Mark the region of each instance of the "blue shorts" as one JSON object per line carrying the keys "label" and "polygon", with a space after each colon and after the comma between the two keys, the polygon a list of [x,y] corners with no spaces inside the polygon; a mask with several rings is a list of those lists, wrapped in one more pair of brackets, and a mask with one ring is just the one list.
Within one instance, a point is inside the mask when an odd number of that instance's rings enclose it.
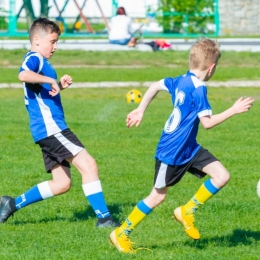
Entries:
{"label": "blue shorts", "polygon": [[109,40],[109,43],[112,44],[127,45],[131,39],[133,37],[129,37],[131,38],[125,39],[113,40]]}

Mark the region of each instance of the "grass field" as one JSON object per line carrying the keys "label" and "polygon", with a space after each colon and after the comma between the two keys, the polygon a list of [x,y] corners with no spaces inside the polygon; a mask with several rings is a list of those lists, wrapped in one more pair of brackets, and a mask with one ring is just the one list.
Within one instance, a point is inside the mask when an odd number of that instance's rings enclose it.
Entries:
{"label": "grass field", "polygon": [[[208,131],[200,129],[197,141],[219,158],[231,173],[231,179],[228,185],[201,208],[196,215],[196,224],[202,235],[201,240],[193,241],[184,234],[182,227],[171,218],[173,209],[187,201],[204,181],[187,174],[180,183],[170,190],[165,202],[153,211],[134,231],[131,238],[139,246],[151,249],[138,251],[135,255],[121,255],[109,244],[108,237],[111,229],[95,229],[96,217],[82,193],[80,174],[72,167],[73,184],[70,191],[63,195],[31,205],[18,212],[0,227],[0,260],[68,259],[115,260],[119,259],[158,260],[170,259],[179,260],[223,260],[227,259],[246,260],[259,260],[260,241],[259,214],[260,201],[256,194],[256,184],[260,177],[259,170],[260,145],[259,130],[260,91],[256,88],[208,88],[208,95],[214,113],[218,113],[231,106],[239,96],[253,96],[256,102],[248,113],[239,115]],[[122,88],[100,89],[67,89],[61,93],[67,122],[97,161],[104,192],[109,208],[118,221],[123,221],[136,203],[149,194],[153,184],[154,166],[154,152],[164,124],[172,110],[170,96],[164,92],[159,93],[146,112],[143,123],[137,128],[128,129],[125,125],[125,117],[137,105],[125,103],[125,93],[132,88]],[[51,178],[45,172],[39,147],[34,145],[29,130],[27,113],[23,103],[23,89],[0,89],[0,170],[1,176],[0,195],[17,196],[38,183]],[[53,64],[68,66],[66,73],[78,75],[77,81],[91,81],[95,78],[92,74],[98,75],[106,81],[114,81],[116,73],[121,74],[124,81],[142,79],[143,70],[138,69],[130,75],[124,76],[127,70],[116,68],[105,74],[111,65],[139,65],[146,66],[146,81],[163,78],[168,70],[186,72],[187,53],[169,52],[142,54],[133,53],[112,55],[111,53],[81,53],[78,61],[71,52],[60,51],[53,57]],[[239,79],[259,79],[259,55],[247,53],[224,53],[214,78],[227,79],[234,79],[233,71],[242,70],[235,76]],[[15,82],[18,69],[5,67],[9,65],[20,66],[22,51],[0,52],[1,73],[0,82]],[[93,68],[86,78],[88,68],[72,69],[72,64],[83,65],[107,65],[107,69]],[[158,75],[153,67],[153,58],[157,63]],[[92,60],[84,63],[83,54]],[[63,73],[63,69],[58,69],[59,76]],[[141,93],[145,92],[146,88],[140,88]],[[175,65],[169,68],[166,64]]]}
{"label": "grass field", "polygon": [[[201,129],[198,141],[216,155],[229,170],[232,177],[230,183],[204,206],[196,215],[196,223],[202,234],[202,240],[195,242],[186,237],[180,225],[171,219],[173,209],[188,200],[203,181],[187,174],[181,182],[171,189],[165,202],[157,208],[133,231],[132,238],[138,246],[149,247],[152,251],[140,251],[133,255],[121,255],[107,242],[111,229],[95,229],[96,219],[83,194],[79,174],[72,167],[73,185],[70,191],[64,195],[32,205],[19,211],[7,223],[0,226],[0,239],[2,246],[0,253],[0,259],[208,259],[230,259],[231,254],[233,259],[259,259],[258,255],[260,247],[259,214],[259,199],[256,195],[256,186],[259,176],[259,151],[260,141],[258,137],[259,123],[259,89],[218,89],[209,89],[209,98],[215,114],[230,106],[240,96],[252,96],[257,100],[249,113],[240,115],[209,131]],[[139,128],[127,129],[125,125],[125,115],[136,106],[125,103],[124,96],[127,89],[114,89],[68,89],[62,93],[67,122],[71,129],[78,135],[89,151],[97,160],[107,202],[116,219],[122,221],[136,203],[150,192],[153,183],[154,151],[164,123],[171,111],[171,102],[167,93],[160,93],[148,109],[143,122]],[[1,140],[0,153],[1,193],[13,196],[19,195],[32,186],[51,177],[45,173],[39,148],[33,142],[28,129],[28,120],[26,111],[23,107],[23,90],[3,89],[0,92],[0,110]]]}
{"label": "grass field", "polygon": [[[154,81],[169,76],[176,76],[185,73],[188,69],[188,52],[167,51],[154,53],[133,51],[129,52],[98,52],[70,51],[58,50],[51,59],[51,63],[55,66],[59,77],[66,73],[70,74],[75,82],[88,82],[111,81]],[[217,73],[213,76],[212,80],[260,80],[260,57],[256,53],[238,52],[223,52],[217,69]],[[0,78],[0,82],[7,82],[9,83],[18,82],[17,73],[21,65],[22,59],[27,50],[2,50],[0,53],[0,65],[1,69]]]}

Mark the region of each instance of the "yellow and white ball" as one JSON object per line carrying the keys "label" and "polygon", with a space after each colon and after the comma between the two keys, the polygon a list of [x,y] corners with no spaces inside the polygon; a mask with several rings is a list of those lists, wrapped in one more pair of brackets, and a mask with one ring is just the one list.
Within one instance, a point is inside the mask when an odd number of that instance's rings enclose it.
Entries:
{"label": "yellow and white ball", "polygon": [[131,90],[126,94],[126,99],[127,103],[140,103],[142,99],[142,97],[143,97],[141,92],[135,89]]}

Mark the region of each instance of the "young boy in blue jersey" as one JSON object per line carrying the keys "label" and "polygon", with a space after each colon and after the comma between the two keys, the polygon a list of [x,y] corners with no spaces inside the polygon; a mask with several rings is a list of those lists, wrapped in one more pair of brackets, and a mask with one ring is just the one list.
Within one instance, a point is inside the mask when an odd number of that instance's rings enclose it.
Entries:
{"label": "young boy in blue jersey", "polygon": [[254,100],[249,97],[244,99],[240,98],[236,101],[232,107],[219,114],[213,115],[207,96],[207,89],[204,81],[208,81],[214,74],[218,61],[221,55],[217,42],[209,39],[201,39],[192,46],[190,51],[189,64],[190,70],[184,75],[174,78],[166,78],[152,84],[145,94],[138,108],[132,111],[127,117],[126,123],[128,127],[139,126],[142,120],[145,111],[149,104],[160,90],[164,90],[170,93],[172,97],[173,110],[169,118],[165,124],[155,155],[155,167],[154,186],[149,196],[139,202],[138,203],[122,225],[114,230],[110,235],[110,241],[120,252],[129,253],[136,251],[132,248],[129,236],[138,223],[139,223],[157,206],[164,201],[169,187],[178,183],[187,171],[200,178],[207,174],[210,178],[205,181],[188,203],[175,209],[173,213],[173,217],[182,224],[187,235],[194,239],[200,239],[200,234],[194,225],[194,214],[198,208],[219,191],[222,187],[226,185],[229,179],[229,173],[216,157],[197,143],[196,139],[199,123],[206,129],[212,128],[234,115],[248,111],[252,105]]}
{"label": "young boy in blue jersey", "polygon": [[101,185],[99,178],[97,165],[94,159],[86,150],[84,146],[68,127],[65,121],[63,109],[61,101],[60,91],[65,89],[72,84],[72,77],[68,75],[63,75],[58,83],[56,72],[48,61],[57,49],[57,42],[60,34],[60,30],[57,24],[45,18],[39,18],[33,22],[29,32],[31,45],[31,50],[26,55],[19,72],[19,79],[24,83],[24,93],[25,103],[30,119],[30,129],[35,143],[39,145],[41,149],[45,166],[47,172],[52,174],[52,180],[43,182],[33,187],[21,195],[15,198],[7,196],[2,196],[0,200],[0,223],[4,222],[15,212],[33,203],[41,201],[67,192],[71,186],[70,164],[74,165],[78,170],[82,177],[82,187],[85,195],[95,212],[98,219],[96,227],[114,227],[119,225],[114,221],[106,205]]}

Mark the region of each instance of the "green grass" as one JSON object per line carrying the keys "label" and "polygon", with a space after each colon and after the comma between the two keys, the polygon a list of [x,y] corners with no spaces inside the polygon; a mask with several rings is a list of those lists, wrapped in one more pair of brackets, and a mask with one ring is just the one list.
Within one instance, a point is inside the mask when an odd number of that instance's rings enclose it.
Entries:
{"label": "green grass", "polygon": [[[128,52],[96,52],[74,51],[67,51],[59,50],[50,61],[56,69],[59,77],[65,74],[70,74],[73,78],[74,82],[88,82],[111,81],[156,81],[167,76],[177,76],[184,73],[188,70],[188,52],[182,52],[168,51],[152,53],[145,52],[140,54],[138,51]],[[254,53],[242,52],[224,52],[221,58],[216,72],[212,80],[219,80],[223,81],[230,80],[260,80],[260,56]],[[17,74],[26,50],[1,50],[0,55],[0,65],[1,69],[0,78],[0,82],[7,82],[9,83],[18,82]]]}
{"label": "green grass", "polygon": [[[110,68],[98,68],[100,69],[92,68],[57,68],[56,70],[59,78],[65,74],[68,74],[72,76],[74,82],[91,82],[114,81],[138,81],[142,82],[149,81],[157,81],[160,79],[167,77],[175,77],[181,74],[186,73],[187,69],[185,68],[180,68],[150,67],[148,68],[138,68],[134,69],[124,68],[116,68],[118,69]],[[212,80],[218,80],[222,81],[231,80],[260,80],[260,68],[232,68],[228,70],[219,66]],[[0,82],[13,83],[18,83],[18,69],[12,69],[2,68],[0,76]]]}
{"label": "green grass", "polygon": [[[245,259],[254,260],[259,259],[260,242],[259,219],[259,199],[256,194],[256,184],[259,178],[259,121],[260,97],[258,89],[250,88],[208,88],[208,95],[214,113],[218,113],[229,107],[239,96],[252,96],[256,100],[251,110],[247,113],[236,116],[215,128],[208,131],[201,128],[197,140],[220,160],[231,173],[231,180],[225,188],[205,204],[196,214],[196,224],[201,232],[202,238],[198,241],[193,241],[184,234],[182,227],[171,219],[173,209],[188,200],[204,181],[187,174],[180,183],[170,190],[165,202],[153,211],[134,231],[131,238],[137,245],[151,249],[151,251],[142,250],[133,255],[121,255],[107,242],[111,229],[95,229],[96,218],[82,192],[80,176],[76,170],[72,168],[73,185],[70,191],[63,195],[31,205],[18,212],[6,223],[0,226],[0,239],[1,243],[0,260],[24,259],[28,260],[41,259],[143,259],[206,260]],[[160,92],[148,109],[141,125],[137,128],[128,129],[125,125],[125,117],[137,105],[125,103],[125,93],[132,88],[115,88],[113,89],[68,89],[62,92],[62,97],[67,123],[85,145],[87,149],[97,160],[104,193],[109,207],[116,219],[122,221],[129,214],[136,203],[149,194],[153,184],[154,166],[153,155],[164,124],[172,109],[170,97],[166,92]],[[23,102],[23,89],[0,89],[0,152],[1,194],[17,196],[36,184],[51,178],[45,172],[39,147],[33,143],[28,126],[28,117]],[[143,93],[147,89],[139,88]]]}
{"label": "green grass", "polygon": [[[72,50],[58,50],[49,61],[54,65],[125,65],[141,65],[162,67],[173,66],[173,67],[180,66],[188,68],[188,51],[171,51],[173,50],[154,52],[145,52],[133,51],[129,52],[119,51],[102,52],[94,51]],[[232,66],[239,67],[254,67],[259,65],[260,57],[253,52],[229,52],[223,51],[218,65],[226,67]],[[17,49],[15,50],[1,50],[0,55],[0,66],[2,67],[10,65],[20,66],[24,55],[25,55],[28,50],[24,49]]]}

